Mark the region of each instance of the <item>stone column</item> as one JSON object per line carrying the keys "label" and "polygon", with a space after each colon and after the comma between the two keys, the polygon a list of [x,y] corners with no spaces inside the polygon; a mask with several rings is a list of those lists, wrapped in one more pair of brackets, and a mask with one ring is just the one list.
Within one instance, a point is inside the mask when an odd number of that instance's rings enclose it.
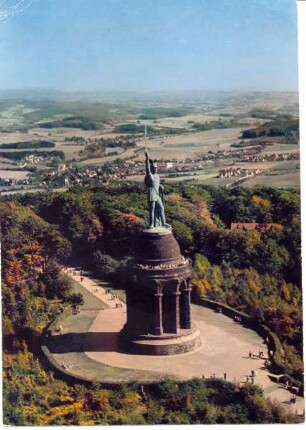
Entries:
{"label": "stone column", "polygon": [[183,307],[184,323],[184,329],[190,329],[191,327],[191,313],[190,309],[191,297],[190,299],[191,288],[187,288],[182,290],[183,294],[183,299],[182,303]]}
{"label": "stone column", "polygon": [[155,300],[155,334],[158,335],[162,335],[163,333],[163,326],[162,319],[163,321],[162,308],[162,300],[163,294],[158,292],[159,293],[154,294]]}
{"label": "stone column", "polygon": [[137,296],[134,290],[128,290],[126,296],[127,304],[126,302],[127,308],[127,322],[126,326],[128,330],[129,331],[133,333],[137,332],[137,327],[139,326],[138,321],[139,321],[138,314],[138,308],[137,299],[136,301]]}
{"label": "stone column", "polygon": [[180,292],[175,292],[173,293],[172,294],[174,299],[173,320],[173,327],[174,333],[178,334],[180,331]]}
{"label": "stone column", "polygon": [[130,330],[132,326],[132,322],[131,307],[130,293],[131,292],[127,291],[126,296],[126,307],[127,319],[126,328],[128,328]]}

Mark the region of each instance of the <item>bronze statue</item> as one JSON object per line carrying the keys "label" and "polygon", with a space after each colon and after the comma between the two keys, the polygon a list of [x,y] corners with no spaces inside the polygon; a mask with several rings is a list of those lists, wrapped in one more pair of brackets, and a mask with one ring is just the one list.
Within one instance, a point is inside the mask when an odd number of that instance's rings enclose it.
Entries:
{"label": "bronze statue", "polygon": [[167,228],[172,228],[166,221],[164,212],[163,193],[164,187],[160,184],[160,180],[159,176],[157,172],[157,167],[156,160],[151,160],[148,155],[148,151],[146,149],[145,153],[146,161],[146,170],[145,183],[147,187],[148,191],[148,201],[150,214],[149,229],[159,226]]}

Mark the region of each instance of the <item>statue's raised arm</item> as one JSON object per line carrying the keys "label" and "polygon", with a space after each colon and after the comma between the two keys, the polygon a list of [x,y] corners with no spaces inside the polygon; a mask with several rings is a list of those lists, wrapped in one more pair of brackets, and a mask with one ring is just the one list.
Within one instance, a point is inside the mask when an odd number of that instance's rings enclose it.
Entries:
{"label": "statue's raised arm", "polygon": [[151,229],[155,227],[161,226],[167,228],[171,228],[171,226],[166,223],[164,211],[163,196],[163,187],[160,183],[160,179],[157,171],[157,167],[156,160],[149,159],[148,151],[146,149],[145,154],[145,160],[146,170],[145,183],[147,187],[148,191],[148,201],[150,214],[149,227]]}
{"label": "statue's raised arm", "polygon": [[146,169],[146,175],[150,175],[151,174],[150,167],[150,162],[148,152],[146,149],[145,153],[146,161],[145,159]]}

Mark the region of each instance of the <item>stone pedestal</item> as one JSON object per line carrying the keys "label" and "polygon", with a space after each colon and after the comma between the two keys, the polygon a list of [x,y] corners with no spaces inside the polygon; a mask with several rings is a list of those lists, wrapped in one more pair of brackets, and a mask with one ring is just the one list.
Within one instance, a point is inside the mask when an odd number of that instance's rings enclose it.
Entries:
{"label": "stone pedestal", "polygon": [[187,352],[200,346],[200,338],[199,333],[191,323],[190,302],[190,285],[191,274],[188,260],[181,255],[179,246],[170,229],[159,227],[151,229],[144,230],[138,246],[138,250],[133,267],[133,281],[127,291],[127,322],[121,333],[121,337],[125,348],[134,353],[160,355],[177,354]]}

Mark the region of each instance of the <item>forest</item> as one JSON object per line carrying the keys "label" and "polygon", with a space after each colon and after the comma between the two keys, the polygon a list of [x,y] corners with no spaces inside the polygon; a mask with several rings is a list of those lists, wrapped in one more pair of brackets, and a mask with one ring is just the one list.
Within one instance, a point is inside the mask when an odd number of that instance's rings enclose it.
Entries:
{"label": "forest", "polygon": [[271,124],[268,122],[255,129],[245,130],[242,134],[242,138],[247,139],[262,137],[275,137],[282,136],[294,138],[294,143],[298,143],[298,138],[297,138],[299,131],[299,121],[294,119],[288,119],[282,117],[278,118],[272,118],[275,120]]}
{"label": "forest", "polygon": [[79,128],[83,130],[96,130],[99,128],[96,122],[84,117],[80,116],[77,116],[73,117],[64,118],[61,120],[54,120],[47,122],[43,122],[39,124],[40,129],[41,128],[45,128],[49,129],[62,127],[73,128]]}
{"label": "forest", "polygon": [[155,120],[163,118],[176,117],[182,117],[194,112],[194,108],[193,108],[189,106],[188,107],[184,106],[178,106],[176,107],[148,107],[143,109],[142,111],[143,113],[138,116],[139,121],[140,120]]}
{"label": "forest", "polygon": [[42,148],[50,148],[55,147],[55,146],[54,142],[48,141],[38,140],[40,141],[34,141],[20,142],[12,143],[0,144],[0,148],[3,149],[23,149]]}
{"label": "forest", "polygon": [[[58,379],[40,361],[39,340],[46,326],[64,308],[74,302],[75,298],[69,279],[61,271],[61,266],[71,261],[89,269],[119,288],[127,287],[126,271],[132,259],[138,235],[145,226],[148,214],[144,184],[127,183],[94,189],[75,188],[65,193],[43,193],[0,197],[2,257],[3,354],[4,377],[3,406],[5,424],[18,425],[93,424],[124,424],[253,423],[294,422],[295,418],[284,413],[280,406],[265,399],[259,387],[248,385],[239,389],[226,381],[194,380],[180,384],[170,381],[141,388],[138,384],[110,388],[98,384],[84,385],[68,383]],[[278,335],[283,348],[286,373],[298,381],[303,381],[300,201],[300,192],[263,187],[252,189],[237,188],[230,191],[223,188],[183,183],[165,186],[166,216],[180,245],[183,254],[189,258],[193,267],[193,298],[207,298],[232,307],[253,317]],[[263,230],[229,229],[233,222],[256,223],[275,223],[282,227]]]}
{"label": "forest", "polygon": [[200,132],[215,129],[219,129],[230,128],[235,126],[235,120],[233,119],[229,121],[222,121],[222,120],[206,122],[204,123],[193,123],[192,127],[195,131]]}

